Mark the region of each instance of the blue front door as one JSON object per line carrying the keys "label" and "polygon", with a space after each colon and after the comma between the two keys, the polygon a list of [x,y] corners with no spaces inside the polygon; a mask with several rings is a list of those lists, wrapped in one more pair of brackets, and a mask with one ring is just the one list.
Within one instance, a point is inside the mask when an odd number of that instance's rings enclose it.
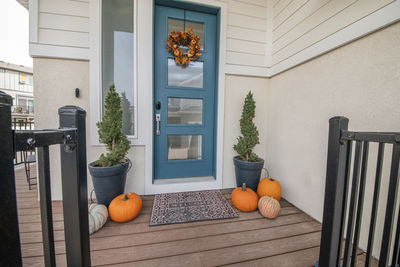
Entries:
{"label": "blue front door", "polygon": [[[181,9],[161,6],[157,5],[155,14],[154,61],[155,66],[154,75],[154,179],[165,178],[203,177],[214,176],[215,168],[215,119],[217,111],[216,102],[216,39],[216,15],[197,12]],[[184,67],[175,64],[174,58],[167,49],[166,41],[169,33],[186,30],[190,25],[195,34],[200,36],[202,55],[198,60],[190,62],[188,66]]]}

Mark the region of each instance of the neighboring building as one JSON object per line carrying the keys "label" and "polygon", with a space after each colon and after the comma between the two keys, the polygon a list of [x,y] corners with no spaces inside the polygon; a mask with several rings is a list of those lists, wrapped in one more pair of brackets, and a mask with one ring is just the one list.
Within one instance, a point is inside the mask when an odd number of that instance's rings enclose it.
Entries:
{"label": "neighboring building", "polygon": [[4,62],[0,60],[0,90],[12,96],[13,100],[12,115],[14,121],[30,122],[34,122],[34,97],[33,74],[33,69],[29,67],[22,66]]}

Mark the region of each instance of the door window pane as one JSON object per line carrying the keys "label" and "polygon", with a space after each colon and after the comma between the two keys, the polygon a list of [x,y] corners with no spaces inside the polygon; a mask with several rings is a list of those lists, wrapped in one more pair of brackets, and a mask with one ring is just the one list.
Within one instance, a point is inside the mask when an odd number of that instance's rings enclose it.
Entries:
{"label": "door window pane", "polygon": [[168,86],[181,87],[203,88],[203,61],[192,61],[186,66],[177,65],[173,58],[168,58]]}
{"label": "door window pane", "polygon": [[202,49],[204,49],[204,23],[193,22],[189,21],[171,18],[168,18],[168,35],[172,32],[182,31],[186,30],[191,26],[195,35],[199,35],[200,39],[201,50]]}
{"label": "door window pane", "polygon": [[203,100],[201,99],[176,98],[168,98],[168,124],[202,124]]}
{"label": "door window pane", "polygon": [[202,135],[168,135],[168,160],[201,160],[202,154]]}
{"label": "door window pane", "polygon": [[102,92],[103,106],[105,97],[111,84],[115,84],[116,91],[120,94],[123,113],[123,127],[122,132],[127,135],[135,135],[134,130],[134,106],[135,102],[134,97],[134,49],[133,0],[103,0],[102,3]]}

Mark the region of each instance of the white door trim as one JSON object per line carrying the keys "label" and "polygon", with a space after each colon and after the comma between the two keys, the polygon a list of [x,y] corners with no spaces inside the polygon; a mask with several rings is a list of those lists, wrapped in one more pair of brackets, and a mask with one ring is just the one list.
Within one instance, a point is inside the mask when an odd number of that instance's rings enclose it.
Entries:
{"label": "white door trim", "polygon": [[[188,181],[180,183],[163,184],[153,184],[153,143],[146,144],[146,149],[145,162],[146,166],[145,177],[145,194],[151,194],[177,192],[205,190],[222,189],[223,171],[223,141],[224,119],[224,112],[225,64],[226,38],[227,16],[227,4],[212,0],[187,0],[187,2],[219,8],[220,10],[219,19],[219,41],[218,76],[218,98],[217,129],[216,173],[216,179],[211,181],[210,180],[198,181]],[[153,21],[154,10],[152,1],[140,1],[138,7],[138,40],[142,40],[145,40],[141,34],[141,30],[146,31],[141,25],[145,26],[148,33],[153,33],[154,28]],[[145,114],[149,122],[147,129],[151,129],[149,135],[153,138],[154,131],[153,130],[153,80],[150,88],[150,83],[147,84],[147,89],[151,97],[147,99],[148,109]],[[142,54],[146,55],[146,61],[151,63],[144,66],[139,63],[139,66],[144,67],[147,73],[153,74],[153,59],[148,57],[149,54],[153,55],[153,50],[149,53],[143,53],[140,41],[137,48],[142,52],[138,55]],[[153,38],[153,34],[147,36],[146,45],[152,49]],[[139,95],[142,91],[139,80]],[[139,57],[139,62],[144,62]],[[140,80],[143,77],[138,75]]]}

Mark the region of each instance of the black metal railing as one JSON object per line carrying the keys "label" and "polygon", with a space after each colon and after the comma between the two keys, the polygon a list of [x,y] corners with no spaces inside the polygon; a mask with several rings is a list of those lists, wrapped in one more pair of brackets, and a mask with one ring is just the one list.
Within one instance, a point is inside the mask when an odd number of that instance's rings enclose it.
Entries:
{"label": "black metal railing", "polygon": [[[28,121],[25,119],[23,120],[15,118],[12,118],[12,122],[11,127],[12,125],[12,130],[34,130],[34,121]],[[14,161],[14,165],[19,165],[24,163],[25,159],[23,151],[15,151]],[[27,155],[31,155],[35,152],[32,150],[28,151],[26,151]]]}
{"label": "black metal railing", "polygon": [[67,261],[67,266],[90,266],[90,256],[88,214],[86,156],[85,111],[76,106],[66,106],[59,109],[60,128],[53,130],[12,131],[11,126],[11,107],[12,101],[11,97],[0,91],[0,143],[5,145],[0,152],[0,241],[0,266],[22,266],[16,199],[16,193],[13,160],[14,151],[38,149],[38,162],[40,203],[43,243],[45,266],[55,266],[56,262],[55,257],[52,212],[50,182],[50,161],[49,146],[61,144],[61,165],[64,223],[65,240]]}
{"label": "black metal railing", "polygon": [[[382,240],[380,246],[379,267],[391,266],[396,267],[400,266],[400,214],[397,219],[397,227],[395,223],[396,206],[398,194],[397,190],[399,182],[400,140],[400,133],[358,132],[348,131],[348,119],[344,117],[335,117],[330,119],[327,169],[321,243],[319,261],[319,267],[356,266],[362,218],[363,218],[365,187],[369,153],[369,144],[373,142],[379,144],[377,156],[372,206],[367,208],[365,213],[370,212],[369,231],[365,263],[367,267],[371,265],[378,206],[380,199],[382,169],[385,146],[392,146],[392,153],[388,192],[385,209],[385,217]],[[390,244],[394,234],[394,241],[394,245]],[[354,156],[352,154],[354,142],[355,143]]]}

